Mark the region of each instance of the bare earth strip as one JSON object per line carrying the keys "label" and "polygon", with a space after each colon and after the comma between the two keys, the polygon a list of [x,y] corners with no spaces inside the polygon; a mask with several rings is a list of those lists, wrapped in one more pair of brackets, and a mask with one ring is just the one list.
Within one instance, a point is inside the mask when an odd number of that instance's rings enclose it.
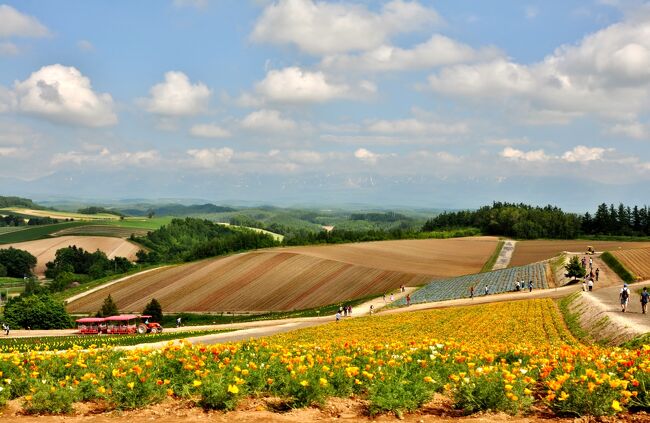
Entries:
{"label": "bare earth strip", "polygon": [[37,264],[35,270],[36,275],[43,275],[46,268],[45,264],[55,258],[55,253],[59,249],[74,245],[90,252],[94,252],[98,249],[106,253],[109,258],[118,256],[125,257],[132,261],[135,260],[137,251],[142,248],[135,244],[120,238],[84,236],[65,236],[11,244],[3,244],[1,248],[7,248],[11,247],[27,251],[37,258]]}
{"label": "bare earth strip", "polygon": [[193,263],[145,275],[137,275],[68,304],[68,310],[72,312],[91,312],[97,309],[105,297],[110,293],[121,311],[139,311],[154,297],[170,312],[200,312],[243,311],[254,312],[295,310],[322,306],[369,295],[377,295],[406,286],[418,286],[435,279],[478,272],[493,250],[497,242],[496,238],[479,237],[475,238],[439,240],[410,240],[278,249],[251,252]]}
{"label": "bare earth strip", "polygon": [[534,240],[532,241],[519,241],[513,254],[510,264],[511,267],[524,265],[548,259],[558,255],[564,251],[581,252],[585,252],[588,245],[592,246],[598,251],[615,251],[621,249],[625,249],[646,248],[650,247],[650,242],[630,242],[608,241],[570,240]]}

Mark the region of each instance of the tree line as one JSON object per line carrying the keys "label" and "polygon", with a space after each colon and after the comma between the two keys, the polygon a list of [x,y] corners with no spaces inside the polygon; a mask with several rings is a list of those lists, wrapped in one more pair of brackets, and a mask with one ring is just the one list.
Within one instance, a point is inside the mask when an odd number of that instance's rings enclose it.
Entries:
{"label": "tree line", "polygon": [[601,204],[593,215],[588,212],[583,215],[564,211],[558,207],[549,205],[543,207],[503,202],[495,202],[491,205],[482,207],[477,210],[466,210],[443,213],[428,220],[423,226],[422,231],[447,230],[453,228],[464,228],[471,227],[478,228],[483,234],[506,236],[523,239],[549,238],[554,239],[572,239],[583,236],[650,236],[650,211],[647,206],[636,206],[632,207],[621,204],[617,207],[613,205]]}

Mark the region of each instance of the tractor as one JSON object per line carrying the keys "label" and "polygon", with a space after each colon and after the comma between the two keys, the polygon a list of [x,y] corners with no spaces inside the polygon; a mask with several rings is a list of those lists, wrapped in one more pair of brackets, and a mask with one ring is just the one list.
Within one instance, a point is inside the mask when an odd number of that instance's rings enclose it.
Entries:
{"label": "tractor", "polygon": [[587,246],[586,254],[588,255],[592,255],[595,254],[595,251],[593,246]]}

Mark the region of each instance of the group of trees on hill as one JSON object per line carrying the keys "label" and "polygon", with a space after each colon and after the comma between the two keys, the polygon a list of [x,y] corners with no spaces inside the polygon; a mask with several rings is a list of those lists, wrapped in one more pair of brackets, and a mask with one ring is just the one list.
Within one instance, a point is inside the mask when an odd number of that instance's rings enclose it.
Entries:
{"label": "group of trees on hill", "polygon": [[57,250],[53,261],[46,263],[45,276],[54,280],[49,284],[49,290],[53,292],[60,291],[68,287],[71,283],[76,282],[82,283],[89,280],[101,278],[113,274],[120,274],[130,270],[135,266],[129,260],[123,257],[116,257],[110,260],[105,253],[99,250],[92,253],[84,250],[75,246],[71,246]]}
{"label": "group of trees on hill", "polygon": [[142,237],[132,237],[131,239],[146,247],[149,251],[142,250],[138,252],[138,262],[150,263],[188,261],[220,255],[238,251],[279,246],[278,242],[270,235],[240,228],[232,228],[217,224],[207,220],[191,218],[174,219],[168,224]]}
{"label": "group of trees on hill", "polygon": [[647,206],[642,207],[636,206],[632,207],[621,204],[618,206],[601,204],[593,216],[589,213],[582,215],[565,212],[554,206],[536,207],[524,204],[495,202],[490,206],[485,206],[473,211],[468,210],[452,212],[445,212],[427,221],[422,229],[426,231],[471,227],[478,228],[485,234],[507,236],[524,239],[546,238],[563,239],[571,239],[582,236],[650,236],[650,212]]}
{"label": "group of trees on hill", "polygon": [[5,276],[17,278],[22,278],[27,276],[31,276],[34,268],[36,266],[37,260],[33,255],[26,251],[11,247],[6,249],[0,249],[0,276]]}
{"label": "group of trees on hill", "polygon": [[118,211],[113,210],[102,207],[96,206],[89,206],[91,207],[82,208],[77,211],[80,214],[96,215],[97,214],[110,214],[117,215],[123,217],[124,215]]}
{"label": "group of trees on hill", "polygon": [[36,204],[30,199],[20,197],[12,196],[0,196],[0,208],[11,207],[22,207],[32,209],[43,209],[45,208]]}
{"label": "group of trees on hill", "polygon": [[4,216],[0,217],[0,227],[19,226],[32,226],[59,223],[59,220],[48,217],[29,217],[27,220],[25,217],[13,214],[11,214]]}

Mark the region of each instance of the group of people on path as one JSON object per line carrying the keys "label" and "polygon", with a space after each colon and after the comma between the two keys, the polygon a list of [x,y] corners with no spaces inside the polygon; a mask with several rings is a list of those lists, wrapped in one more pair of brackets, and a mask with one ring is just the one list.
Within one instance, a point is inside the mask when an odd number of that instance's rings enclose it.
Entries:
{"label": "group of people on path", "polygon": [[[624,283],[623,288],[619,291],[619,296],[622,312],[626,312],[631,294],[628,285]],[[647,309],[648,303],[650,299],[650,294],[647,289],[647,287],[643,287],[640,295],[640,299],[642,314],[647,314]]]}
{"label": "group of people on path", "polygon": [[[352,306],[350,305],[346,305],[344,306],[340,306],[337,312],[335,317],[337,322],[340,321],[341,317],[351,317],[352,315]],[[372,311],[372,305],[371,307],[371,313]]]}
{"label": "group of people on path", "polygon": [[[516,280],[514,290],[514,292],[524,291],[527,283],[523,280],[521,282]],[[469,299],[473,299],[475,295],[475,287],[470,285],[469,292]],[[486,284],[484,288],[484,296],[490,295],[490,287]],[[532,292],[534,285],[533,280],[529,280],[528,286],[529,292]],[[407,300],[408,303],[408,297]]]}

